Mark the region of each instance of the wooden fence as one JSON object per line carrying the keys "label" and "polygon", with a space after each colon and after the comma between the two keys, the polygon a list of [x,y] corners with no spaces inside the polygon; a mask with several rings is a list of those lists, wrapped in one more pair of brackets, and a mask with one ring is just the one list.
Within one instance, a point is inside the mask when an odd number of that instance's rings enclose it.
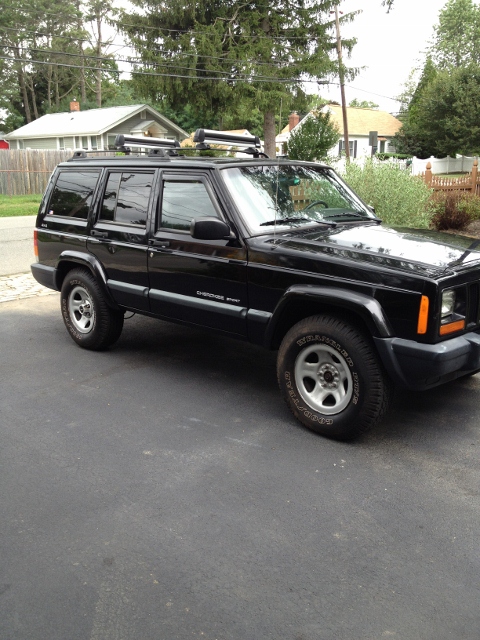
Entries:
{"label": "wooden fence", "polygon": [[63,150],[2,150],[0,152],[0,194],[7,195],[19,195],[40,194],[44,192],[50,176],[57,164],[72,157],[72,152]]}
{"label": "wooden fence", "polygon": [[478,161],[476,158],[473,162],[472,172],[464,176],[457,178],[448,178],[442,177],[432,174],[431,163],[428,162],[424,173],[420,174],[427,185],[435,191],[442,191],[448,193],[457,192],[470,193],[480,195],[480,178],[478,170]]}

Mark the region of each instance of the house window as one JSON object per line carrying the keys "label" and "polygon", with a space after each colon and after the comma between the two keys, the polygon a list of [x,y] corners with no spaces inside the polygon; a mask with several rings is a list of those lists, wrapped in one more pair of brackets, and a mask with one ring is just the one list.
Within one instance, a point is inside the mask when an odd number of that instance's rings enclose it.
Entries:
{"label": "house window", "polygon": [[142,120],[146,119],[146,111],[144,111],[146,110],[142,111],[140,115],[141,119],[144,119]]}
{"label": "house window", "polygon": [[65,139],[62,137],[61,136],[58,140],[59,148],[60,150],[64,150],[65,148]]}
{"label": "house window", "polygon": [[[357,156],[357,140],[349,140],[349,147],[350,157],[352,158],[356,158]],[[341,156],[345,155],[345,141],[340,139],[339,144],[339,155]]]}
{"label": "house window", "polygon": [[22,140],[18,140],[17,143],[17,148],[20,149],[24,149],[24,141]]}
{"label": "house window", "polygon": [[108,134],[107,139],[108,149],[110,150],[114,150],[116,149],[115,142],[117,135],[115,134]]}
{"label": "house window", "polygon": [[97,150],[98,146],[97,145],[97,136],[90,136],[91,149],[93,150]]}
{"label": "house window", "polygon": [[82,136],[81,139],[81,148],[85,150],[88,150],[88,136]]}

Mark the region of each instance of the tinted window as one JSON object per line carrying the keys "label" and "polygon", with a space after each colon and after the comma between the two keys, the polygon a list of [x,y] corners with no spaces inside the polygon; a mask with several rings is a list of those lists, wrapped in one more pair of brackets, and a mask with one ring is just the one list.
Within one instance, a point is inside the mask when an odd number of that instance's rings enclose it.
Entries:
{"label": "tinted window", "polygon": [[99,171],[62,171],[58,177],[53,192],[48,211],[50,215],[64,216],[87,219],[92,198],[100,173]]}
{"label": "tinted window", "polygon": [[210,216],[219,217],[207,191],[205,184],[200,181],[165,181],[163,187],[161,222],[162,228],[172,228],[182,230],[189,230],[192,219],[202,217]]}
{"label": "tinted window", "polygon": [[147,218],[148,208],[154,173],[112,172],[108,177],[106,188],[102,204],[100,219],[108,221],[145,226]]}

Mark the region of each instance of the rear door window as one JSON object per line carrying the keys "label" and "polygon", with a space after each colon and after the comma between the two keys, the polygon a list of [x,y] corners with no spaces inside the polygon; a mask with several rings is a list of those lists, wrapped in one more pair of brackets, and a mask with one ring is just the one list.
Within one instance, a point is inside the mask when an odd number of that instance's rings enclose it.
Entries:
{"label": "rear door window", "polygon": [[151,196],[154,172],[137,172],[128,171],[124,172],[111,172],[108,176],[100,214],[99,221],[114,222],[121,224],[130,224],[145,227],[147,219],[149,202]]}
{"label": "rear door window", "polygon": [[83,170],[73,171],[69,170],[59,172],[48,208],[48,214],[52,215],[83,219],[87,219],[92,200],[100,174],[100,170]]}

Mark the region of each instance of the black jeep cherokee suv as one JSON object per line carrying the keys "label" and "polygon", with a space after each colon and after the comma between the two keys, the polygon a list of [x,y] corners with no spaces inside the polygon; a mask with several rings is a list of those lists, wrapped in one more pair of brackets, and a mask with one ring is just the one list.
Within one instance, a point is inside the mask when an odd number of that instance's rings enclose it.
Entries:
{"label": "black jeep cherokee suv", "polygon": [[[332,169],[322,164],[267,159],[253,146],[248,159],[181,156],[170,141],[118,137],[117,144],[127,155],[91,157],[80,151],[54,171],[40,207],[35,232],[38,260],[31,268],[37,282],[61,292],[61,309],[66,328],[75,342],[87,349],[105,349],[120,337],[126,310],[205,328],[278,350],[278,382],[292,413],[307,427],[327,437],[349,441],[374,425],[386,411],[394,383],[412,389],[425,389],[480,370],[480,255],[471,239],[429,232],[386,227]],[[199,130],[195,136],[204,149],[208,140],[230,144],[242,142],[218,133]],[[156,147],[147,155],[132,155],[125,144]]]}

